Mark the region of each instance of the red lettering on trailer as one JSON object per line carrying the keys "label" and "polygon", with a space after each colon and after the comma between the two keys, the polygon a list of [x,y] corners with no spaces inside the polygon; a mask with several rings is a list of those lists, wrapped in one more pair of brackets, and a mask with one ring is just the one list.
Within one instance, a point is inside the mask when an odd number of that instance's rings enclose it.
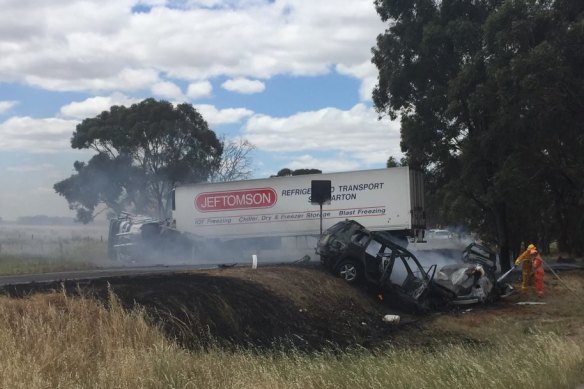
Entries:
{"label": "red lettering on trailer", "polygon": [[277,199],[277,195],[274,189],[270,188],[256,188],[250,189],[229,191],[209,192],[204,192],[197,195],[194,202],[196,209],[202,212],[212,212],[228,210],[256,209],[261,208],[269,208],[275,205]]}

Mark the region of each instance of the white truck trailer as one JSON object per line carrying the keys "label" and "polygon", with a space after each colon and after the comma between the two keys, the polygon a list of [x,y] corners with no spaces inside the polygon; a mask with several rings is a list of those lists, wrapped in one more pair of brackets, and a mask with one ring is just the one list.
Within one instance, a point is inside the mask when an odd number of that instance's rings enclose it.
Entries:
{"label": "white truck trailer", "polygon": [[129,258],[138,260],[145,257],[187,257],[207,261],[213,259],[223,262],[237,262],[254,254],[265,260],[278,261],[293,260],[307,255],[313,258],[320,232],[320,207],[311,203],[311,180],[331,180],[331,202],[322,206],[322,227],[326,229],[340,220],[354,219],[371,231],[389,231],[399,244],[407,245],[407,236],[421,236],[425,228],[423,177],[421,172],[404,167],[382,169],[268,178],[216,183],[204,183],[185,185],[176,188],[173,201],[173,223],[169,225],[153,219],[122,215],[118,220],[112,220],[108,250],[111,258]]}
{"label": "white truck trailer", "polygon": [[255,251],[279,259],[286,257],[299,258],[302,254],[313,256],[320,230],[320,207],[311,203],[311,180],[331,180],[331,201],[322,208],[322,221],[324,230],[340,220],[354,219],[371,231],[388,230],[402,243],[407,243],[406,236],[420,236],[425,228],[423,176],[421,172],[404,167],[360,171],[278,177],[218,183],[209,183],[186,185],[176,188],[173,215],[177,230],[189,233],[195,236],[223,241],[222,246],[237,248],[246,255]]}

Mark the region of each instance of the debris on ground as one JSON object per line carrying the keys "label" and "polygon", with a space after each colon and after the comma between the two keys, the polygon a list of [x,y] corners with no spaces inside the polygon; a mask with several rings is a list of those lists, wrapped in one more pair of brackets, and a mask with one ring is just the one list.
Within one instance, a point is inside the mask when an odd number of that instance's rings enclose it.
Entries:
{"label": "debris on ground", "polygon": [[235,267],[237,264],[238,263],[233,263],[231,264],[220,264],[216,266],[220,269],[226,269]]}
{"label": "debris on ground", "polygon": [[383,315],[382,321],[386,323],[395,324],[399,324],[400,320],[400,316],[398,315],[392,315],[388,314],[384,316]]}
{"label": "debris on ground", "polygon": [[303,257],[293,262],[293,264],[306,264],[310,262],[311,260],[310,256],[306,255],[303,256]]}

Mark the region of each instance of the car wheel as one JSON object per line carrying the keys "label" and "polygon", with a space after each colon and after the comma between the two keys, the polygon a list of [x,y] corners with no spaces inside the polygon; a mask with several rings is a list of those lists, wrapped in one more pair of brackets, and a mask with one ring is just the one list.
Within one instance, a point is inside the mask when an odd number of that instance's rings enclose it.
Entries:
{"label": "car wheel", "polygon": [[361,273],[361,269],[359,265],[355,261],[351,260],[346,260],[341,263],[338,267],[337,274],[349,284],[356,284],[360,282],[362,274]]}

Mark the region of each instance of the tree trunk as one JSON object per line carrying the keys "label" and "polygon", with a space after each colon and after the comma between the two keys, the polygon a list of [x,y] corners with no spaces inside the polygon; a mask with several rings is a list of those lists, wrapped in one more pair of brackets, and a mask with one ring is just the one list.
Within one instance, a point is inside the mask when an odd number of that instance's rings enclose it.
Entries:
{"label": "tree trunk", "polygon": [[558,249],[560,253],[569,253],[572,251],[570,247],[568,236],[569,235],[568,231],[569,229],[568,225],[567,218],[564,217],[564,213],[562,211],[558,211],[558,222],[559,220],[558,226],[559,230],[558,243]]}
{"label": "tree trunk", "polygon": [[161,193],[157,191],[156,194],[157,209],[158,217],[159,219],[164,220],[165,218],[165,211],[164,202],[162,197],[163,197]]}
{"label": "tree trunk", "polygon": [[501,272],[505,272],[511,268],[510,261],[510,246],[509,239],[508,226],[506,218],[506,207],[504,203],[500,203],[495,205],[495,216],[497,232],[497,236],[499,245],[499,261]]}

